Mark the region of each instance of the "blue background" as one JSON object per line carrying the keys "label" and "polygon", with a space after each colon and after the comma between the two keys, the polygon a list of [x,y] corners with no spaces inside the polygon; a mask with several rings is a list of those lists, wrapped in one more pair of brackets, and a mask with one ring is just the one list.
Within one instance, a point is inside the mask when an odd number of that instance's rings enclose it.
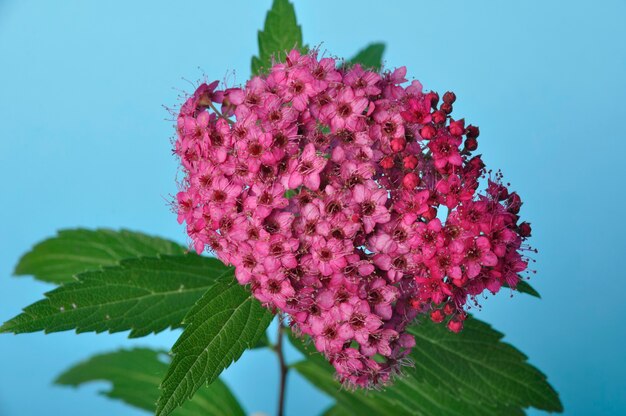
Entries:
{"label": "blue background", "polygon": [[[306,42],[346,57],[369,41],[387,41],[386,66],[404,65],[431,90],[457,92],[456,114],[481,127],[480,147],[489,166],[501,169],[525,201],[523,216],[533,223],[538,273],[532,283],[544,299],[506,295],[484,301],[480,317],[494,324],[542,370],[560,393],[568,415],[626,415],[626,361],[624,353],[626,301],[624,196],[626,67],[626,3],[622,1],[500,2],[474,1],[386,2],[374,1],[295,1]],[[129,227],[185,242],[185,234],[166,204],[175,189],[176,161],[171,155],[172,122],[162,105],[173,107],[181,90],[191,91],[191,83],[204,77],[242,82],[249,76],[250,57],[256,50],[256,35],[271,1],[187,2],[3,1],[0,10],[0,320],[7,320],[52,287],[26,278],[10,277],[17,259],[36,242],[54,234],[56,229],[79,226]],[[75,390],[52,386],[53,377],[75,362],[122,346],[147,345],[167,348],[176,340],[176,332],[129,341],[124,335],[67,334],[0,336],[0,416],[58,415],[134,415],[145,414],[96,395],[102,383]],[[275,413],[277,362],[268,351],[251,351],[223,374],[248,411]],[[290,378],[287,407],[289,415],[315,415],[331,401],[295,375]]]}

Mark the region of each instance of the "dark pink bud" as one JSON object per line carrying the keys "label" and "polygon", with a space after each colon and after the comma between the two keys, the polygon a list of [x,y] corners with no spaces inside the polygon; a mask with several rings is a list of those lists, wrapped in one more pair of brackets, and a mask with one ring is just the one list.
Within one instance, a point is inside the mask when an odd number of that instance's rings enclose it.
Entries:
{"label": "dark pink bud", "polygon": [[446,304],[443,309],[444,313],[447,315],[451,315],[455,310],[455,309],[454,305],[450,303],[446,303]]}
{"label": "dark pink bud", "polygon": [[474,139],[478,137],[480,132],[479,133],[479,129],[477,126],[469,125],[468,127],[467,125],[466,134],[467,138],[474,138]]}
{"label": "dark pink bud", "polygon": [[400,152],[405,149],[406,144],[406,140],[403,136],[398,138],[394,138],[391,142],[391,149],[395,152]]}
{"label": "dark pink bud", "polygon": [[429,140],[435,137],[437,131],[436,130],[433,126],[429,124],[430,125],[426,125],[420,129],[420,135],[425,139]]}
{"label": "dark pink bud", "polygon": [[410,156],[406,156],[403,160],[404,167],[407,169],[414,169],[417,167],[418,161],[417,157],[413,155],[408,155]]}
{"label": "dark pink bud", "polygon": [[444,112],[445,111],[439,110],[432,113],[432,118],[434,122],[434,123],[439,124],[444,123],[447,117],[446,113]]}
{"label": "dark pink bud", "polygon": [[514,192],[510,194],[510,195],[507,202],[508,204],[508,211],[514,214],[518,214],[520,210],[522,202],[521,199],[517,193]]}
{"label": "dark pink bud", "polygon": [[445,319],[445,315],[444,314],[441,310],[437,309],[437,310],[431,312],[430,316],[432,321],[436,323],[440,323]]}
{"label": "dark pink bud", "polygon": [[463,322],[462,321],[454,320],[454,319],[449,321],[447,327],[453,332],[458,333],[462,330],[463,326]]}
{"label": "dark pink bud", "polygon": [[394,162],[393,157],[389,156],[386,156],[379,162],[381,167],[385,169],[390,169],[394,166]]}
{"label": "dark pink bud", "polygon": [[443,99],[444,103],[448,104],[452,104],[454,103],[456,99],[456,95],[453,92],[449,91],[443,95]]}
{"label": "dark pink bud", "polygon": [[449,126],[449,130],[452,135],[459,136],[463,135],[465,131],[464,123],[464,119],[454,121],[454,120],[451,121]]}
{"label": "dark pink bud", "polygon": [[419,184],[420,180],[418,176],[415,173],[411,172],[404,176],[402,183],[405,188],[411,190],[413,189]]}
{"label": "dark pink bud", "polygon": [[459,278],[452,279],[452,283],[456,286],[458,287],[462,287],[466,284],[468,280],[467,276],[461,276],[463,277]]}
{"label": "dark pink bud", "polygon": [[468,137],[465,141],[465,149],[472,151],[476,150],[478,146],[477,140],[476,139],[472,137]]}
{"label": "dark pink bud", "polygon": [[439,99],[439,95],[435,92],[428,92],[430,93],[426,94],[426,99],[431,101],[430,102],[432,107],[434,110],[437,106]]}
{"label": "dark pink bud", "polygon": [[434,207],[430,207],[426,212],[421,215],[425,218],[425,219],[430,221],[431,220],[437,217],[437,211]]}
{"label": "dark pink bud", "polygon": [[531,235],[532,229],[530,223],[526,222],[524,222],[519,225],[519,232],[520,236],[525,237],[530,237]]}
{"label": "dark pink bud", "polygon": [[446,103],[444,102],[440,107],[440,111],[442,111],[446,114],[450,114],[453,110],[453,108],[452,104]]}
{"label": "dark pink bud", "polygon": [[469,160],[468,164],[471,169],[480,170],[484,168],[485,166],[484,161],[483,163],[482,159],[480,155],[476,156]]}

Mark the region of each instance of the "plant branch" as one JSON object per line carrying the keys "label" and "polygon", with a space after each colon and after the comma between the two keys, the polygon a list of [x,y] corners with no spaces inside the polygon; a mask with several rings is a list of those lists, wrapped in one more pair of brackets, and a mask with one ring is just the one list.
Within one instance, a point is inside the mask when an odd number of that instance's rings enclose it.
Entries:
{"label": "plant branch", "polygon": [[209,102],[209,105],[211,109],[215,112],[218,117],[223,119],[231,125],[235,124],[234,123],[233,121],[223,115],[217,108],[213,103],[214,102]]}
{"label": "plant branch", "polygon": [[286,381],[289,368],[286,364],[283,351],[284,326],[283,321],[283,317],[279,314],[278,332],[278,336],[276,345],[274,346],[274,350],[277,354],[279,362],[280,370],[280,379],[279,394],[277,416],[284,416],[284,408],[286,385]]}

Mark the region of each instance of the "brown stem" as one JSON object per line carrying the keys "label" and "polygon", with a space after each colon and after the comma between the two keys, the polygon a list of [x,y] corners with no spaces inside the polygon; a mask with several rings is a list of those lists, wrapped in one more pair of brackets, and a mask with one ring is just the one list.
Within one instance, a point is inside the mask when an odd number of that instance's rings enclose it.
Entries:
{"label": "brown stem", "polygon": [[284,328],[282,316],[279,315],[278,337],[277,342],[274,349],[277,354],[279,362],[280,368],[280,383],[279,392],[278,407],[277,416],[284,416],[284,406],[286,386],[286,381],[288,370],[289,370],[286,364],[282,348],[283,346]]}
{"label": "brown stem", "polygon": [[209,102],[209,105],[219,118],[222,118],[227,122],[232,125],[234,124],[234,122],[228,118],[223,115],[216,107],[212,102]]}

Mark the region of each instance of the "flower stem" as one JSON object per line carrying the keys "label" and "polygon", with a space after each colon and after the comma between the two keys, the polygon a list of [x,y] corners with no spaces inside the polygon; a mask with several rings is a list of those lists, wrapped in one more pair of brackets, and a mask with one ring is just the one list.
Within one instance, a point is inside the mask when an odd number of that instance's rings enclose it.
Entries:
{"label": "flower stem", "polygon": [[223,115],[212,102],[209,102],[209,105],[219,118],[222,118],[230,124],[232,125],[234,124],[233,121]]}
{"label": "flower stem", "polygon": [[277,354],[279,362],[280,370],[280,381],[279,392],[278,407],[277,416],[284,416],[284,408],[286,385],[286,381],[289,368],[286,364],[283,352],[283,345],[284,331],[283,318],[279,314],[278,335],[277,342],[274,349]]}

